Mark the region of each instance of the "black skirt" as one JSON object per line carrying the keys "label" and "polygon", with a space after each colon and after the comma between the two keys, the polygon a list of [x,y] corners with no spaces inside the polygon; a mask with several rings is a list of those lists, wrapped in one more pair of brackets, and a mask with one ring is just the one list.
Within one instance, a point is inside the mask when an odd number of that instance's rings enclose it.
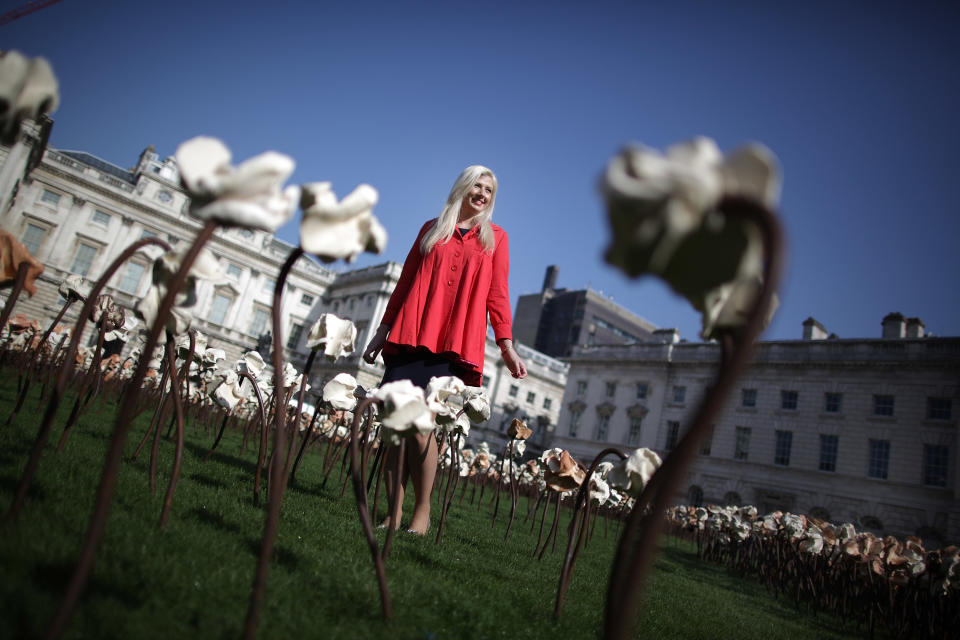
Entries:
{"label": "black skirt", "polygon": [[411,380],[414,385],[425,389],[432,377],[456,376],[468,384],[468,380],[476,377],[476,373],[446,357],[436,354],[425,348],[420,347],[413,349],[404,349],[394,353],[384,354],[385,372],[380,384],[405,379]]}

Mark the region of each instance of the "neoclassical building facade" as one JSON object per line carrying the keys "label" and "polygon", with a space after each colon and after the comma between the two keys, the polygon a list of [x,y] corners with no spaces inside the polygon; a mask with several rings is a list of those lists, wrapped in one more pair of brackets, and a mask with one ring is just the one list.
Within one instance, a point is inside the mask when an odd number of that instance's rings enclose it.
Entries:
{"label": "neoclassical building facade", "polygon": [[[0,226],[22,242],[45,266],[35,297],[19,299],[16,310],[47,325],[63,306],[57,288],[70,273],[96,280],[130,244],[145,237],[159,237],[177,249],[185,249],[202,225],[188,213],[189,198],[180,185],[176,162],[171,158],[163,159],[149,146],[131,169],[124,169],[82,151],[59,150],[46,145],[52,123],[25,123],[13,147],[0,146]],[[369,365],[359,356],[378,325],[403,266],[393,261],[365,268],[336,272],[305,256],[296,261],[284,289],[281,328],[286,359],[302,371],[308,358],[307,335],[320,315],[327,312],[353,321],[358,330],[355,353],[332,363],[317,357],[311,370],[312,395],[307,402],[314,402],[324,383],[339,372],[350,372],[365,389],[375,386],[383,375],[382,361]],[[200,281],[192,326],[208,337],[210,345],[224,349],[230,365],[244,353],[263,345],[272,327],[270,315],[276,278],[293,246],[266,232],[243,229],[218,229],[208,246],[219,262],[224,276],[216,283]],[[552,432],[559,418],[567,365],[518,343],[517,347],[531,374],[524,381],[513,381],[500,360],[499,349],[491,338],[487,340],[484,380],[493,404],[492,419],[477,431],[477,437],[499,438],[512,416],[532,420],[539,442]],[[130,310],[150,287],[152,262],[162,250],[150,246],[137,252],[108,282],[105,292]],[[62,322],[74,324],[80,305],[74,305]],[[89,325],[83,343],[93,340]],[[0,290],[0,304],[7,294]]]}
{"label": "neoclassical building facade", "polygon": [[[883,320],[882,337],[858,339],[831,338],[814,319],[807,320],[801,340],[760,342],[750,371],[739,381],[676,498],[681,503],[753,504],[764,513],[778,509],[815,515],[836,522],[853,522],[867,529],[900,535],[917,535],[942,543],[960,543],[960,474],[956,471],[959,446],[956,409],[960,393],[960,338],[925,337],[921,321],[892,314]],[[674,338],[658,343],[576,348],[571,358],[563,411],[552,445],[566,448],[586,465],[606,446],[647,447],[666,457],[692,421],[700,403],[714,381],[720,358],[720,346],[710,343],[681,343]]]}

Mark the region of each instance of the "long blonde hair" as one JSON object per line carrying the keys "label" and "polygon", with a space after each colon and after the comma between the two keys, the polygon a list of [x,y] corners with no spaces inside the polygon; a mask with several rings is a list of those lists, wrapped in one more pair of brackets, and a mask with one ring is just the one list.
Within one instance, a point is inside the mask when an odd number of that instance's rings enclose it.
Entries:
{"label": "long blonde hair", "polygon": [[493,183],[493,191],[487,207],[475,217],[476,221],[475,225],[480,227],[479,234],[481,242],[485,250],[489,252],[494,249],[494,236],[490,221],[493,212],[498,185],[497,177],[490,169],[479,165],[472,165],[463,170],[456,180],[448,196],[445,206],[433,226],[424,236],[420,244],[421,252],[424,256],[438,243],[446,242],[452,235],[457,224],[463,199],[481,176],[489,176]]}

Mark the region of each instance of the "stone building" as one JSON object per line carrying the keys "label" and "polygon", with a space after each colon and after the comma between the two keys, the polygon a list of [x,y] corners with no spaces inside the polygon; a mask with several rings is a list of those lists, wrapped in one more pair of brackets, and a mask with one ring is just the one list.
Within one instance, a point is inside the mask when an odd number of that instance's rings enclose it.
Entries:
{"label": "stone building", "polygon": [[519,296],[514,321],[514,334],[517,339],[552,357],[569,357],[574,346],[587,346],[655,341],[661,339],[653,334],[659,330],[654,325],[591,289],[571,290],[556,287],[558,274],[557,266],[549,266],[546,271],[541,292]]}
{"label": "stone building", "polygon": [[[838,339],[812,318],[804,323],[802,340],[760,342],[752,365],[729,398],[676,500],[683,503],[753,504],[763,512],[779,509],[818,516],[836,522],[853,522],[866,529],[899,535],[918,535],[937,543],[960,543],[960,473],[956,470],[960,445],[955,408],[960,396],[960,338],[925,337],[922,321],[892,313],[883,319],[881,339]],[[563,410],[552,445],[566,448],[586,465],[607,446],[651,448],[666,457],[690,424],[717,371],[721,348],[713,343],[682,343],[675,340],[634,345],[575,348],[571,357]]]}
{"label": "stone building", "polygon": [[[159,237],[177,249],[185,249],[202,225],[188,214],[188,197],[181,187],[176,162],[171,158],[162,159],[148,146],[131,169],[122,168],[84,152],[53,149],[46,144],[52,122],[41,124],[25,123],[14,147],[0,146],[0,227],[19,239],[46,267],[39,279],[37,296],[19,298],[16,309],[46,326],[62,308],[57,287],[70,273],[96,279],[131,243],[146,237]],[[312,364],[310,403],[336,373],[349,372],[366,388],[375,386],[383,375],[382,361],[370,366],[359,357],[379,323],[403,266],[395,262],[337,272],[304,255],[294,265],[284,291],[281,315],[285,358],[302,371],[310,354],[305,344],[310,328],[321,314],[328,312],[353,321],[358,330],[355,353],[332,364],[321,357]],[[276,277],[294,247],[269,233],[244,229],[218,229],[207,246],[219,260],[224,275],[218,283],[200,281],[193,326],[210,339],[210,346],[224,349],[229,363],[265,342],[272,327],[270,314]],[[479,437],[503,438],[502,431],[514,416],[531,420],[537,443],[553,431],[559,417],[567,366],[518,342],[517,348],[531,372],[527,379],[515,382],[502,365],[497,344],[487,337],[484,384],[492,396],[492,419],[476,431]],[[108,282],[105,292],[130,310],[150,287],[152,261],[162,250],[145,247],[126,262]],[[80,306],[74,304],[62,322],[74,324]],[[81,340],[90,344],[92,326]],[[7,293],[0,290],[0,305]]]}

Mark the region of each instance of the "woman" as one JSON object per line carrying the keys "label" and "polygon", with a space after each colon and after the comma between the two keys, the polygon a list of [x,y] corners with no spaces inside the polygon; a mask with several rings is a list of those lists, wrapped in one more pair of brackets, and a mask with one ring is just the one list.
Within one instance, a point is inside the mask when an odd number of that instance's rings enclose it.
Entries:
{"label": "woman", "polygon": [[[455,375],[471,386],[481,386],[488,316],[505,365],[515,378],[524,378],[528,371],[512,345],[512,322],[508,286],[509,254],[507,234],[491,221],[497,187],[496,177],[490,169],[476,165],[466,168],[454,183],[440,216],[425,223],[408,255],[379,327],[362,355],[371,364],[382,351],[387,369],[380,384],[406,378],[424,389],[432,377]],[[413,481],[416,501],[408,531],[425,535],[430,523],[430,497],[436,472],[438,455],[436,439],[432,434],[415,438],[416,447],[408,445],[406,466]],[[395,448],[387,456],[387,470],[396,469],[399,462]],[[400,528],[400,510],[387,517],[385,524]],[[398,488],[401,507],[406,477]]]}

